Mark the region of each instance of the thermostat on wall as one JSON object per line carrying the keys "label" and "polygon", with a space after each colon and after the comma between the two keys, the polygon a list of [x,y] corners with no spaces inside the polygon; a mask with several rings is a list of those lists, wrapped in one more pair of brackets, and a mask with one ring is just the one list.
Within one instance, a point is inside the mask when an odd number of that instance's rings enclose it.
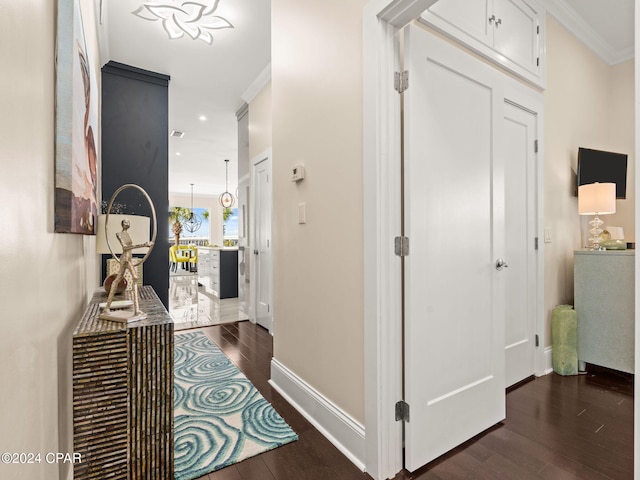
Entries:
{"label": "thermostat on wall", "polygon": [[293,167],[292,172],[292,181],[297,182],[302,181],[305,177],[305,170],[303,165],[302,164],[298,164]]}

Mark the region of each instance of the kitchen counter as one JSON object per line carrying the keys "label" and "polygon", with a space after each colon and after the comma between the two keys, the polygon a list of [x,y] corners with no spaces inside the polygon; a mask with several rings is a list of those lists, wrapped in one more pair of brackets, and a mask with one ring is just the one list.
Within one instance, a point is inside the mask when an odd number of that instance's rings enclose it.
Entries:
{"label": "kitchen counter", "polygon": [[206,292],[215,295],[220,299],[229,298],[234,298],[238,296],[238,247],[198,247],[198,279],[204,288]]}

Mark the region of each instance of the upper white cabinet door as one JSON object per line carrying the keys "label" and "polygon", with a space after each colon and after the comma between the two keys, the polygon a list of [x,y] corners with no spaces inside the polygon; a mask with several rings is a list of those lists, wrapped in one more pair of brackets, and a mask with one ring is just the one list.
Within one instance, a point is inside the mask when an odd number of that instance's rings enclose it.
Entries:
{"label": "upper white cabinet door", "polygon": [[539,12],[535,11],[530,5],[521,0],[493,0],[496,26],[494,33],[494,48],[518,65],[536,75],[539,75],[539,36],[537,32],[539,24]]}
{"label": "upper white cabinet door", "polygon": [[443,22],[449,24],[451,28],[462,30],[471,36],[489,45],[493,44],[493,27],[489,22],[492,0],[440,0],[432,6],[429,10],[432,14]]}
{"label": "upper white cabinet door", "polygon": [[546,84],[545,74],[545,32],[544,9],[537,4],[535,0],[440,0],[420,16],[420,21],[431,26],[516,75],[538,87],[545,88]]}

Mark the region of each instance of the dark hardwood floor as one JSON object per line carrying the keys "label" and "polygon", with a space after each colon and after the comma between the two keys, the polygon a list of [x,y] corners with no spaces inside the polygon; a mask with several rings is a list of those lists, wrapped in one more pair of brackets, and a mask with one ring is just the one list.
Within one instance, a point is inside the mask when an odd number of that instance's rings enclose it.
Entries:
{"label": "dark hardwood floor", "polygon": [[369,475],[362,473],[267,383],[270,377],[270,363],[272,355],[272,336],[264,329],[246,321],[201,328],[207,334],[249,379],[299,436],[299,440],[204,476],[197,480],[341,480],[372,479]]}
{"label": "dark hardwood floor", "polygon": [[633,479],[633,382],[630,376],[619,375],[593,367],[587,375],[568,377],[551,374],[530,381],[510,390],[507,396],[507,419],[412,474],[404,471],[393,480],[417,479],[421,480],[434,479],[578,479],[582,480]]}
{"label": "dark hardwood floor", "polygon": [[[633,478],[633,378],[593,367],[588,374],[575,377],[564,377],[553,374],[532,380],[510,390],[507,396],[507,419],[416,472],[400,472],[393,480],[462,479],[525,479],[627,480]],[[267,331],[248,322],[207,327],[202,329],[232,360],[299,435],[298,441],[202,477],[197,480],[341,480],[372,479],[366,474],[361,472],[275,391],[268,383],[272,350],[272,338]]]}

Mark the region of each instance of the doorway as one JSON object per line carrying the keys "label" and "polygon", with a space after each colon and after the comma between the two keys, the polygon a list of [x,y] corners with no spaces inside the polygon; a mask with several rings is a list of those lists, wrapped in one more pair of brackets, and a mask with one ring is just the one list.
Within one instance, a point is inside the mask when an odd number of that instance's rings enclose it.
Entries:
{"label": "doorway", "polygon": [[[542,99],[531,94],[523,95],[518,90],[505,93],[503,128],[505,143],[505,195],[506,257],[509,261],[509,268],[505,271],[506,282],[505,357],[505,370],[506,388],[511,386],[535,374],[536,370],[537,262],[538,240],[536,236],[537,200],[536,184],[537,180],[537,157],[539,121],[539,114],[542,110]],[[527,102],[527,96],[533,101]]]}
{"label": "doorway", "polygon": [[405,234],[410,242],[409,254],[405,257],[404,374],[404,400],[410,410],[410,417],[405,420],[405,469],[414,471],[505,418],[505,273],[505,158],[499,146],[503,141],[502,120],[503,83],[498,71],[418,26],[410,25],[404,29],[404,69],[411,73],[411,86],[403,94],[404,130],[404,202]]}
{"label": "doorway", "polygon": [[251,245],[253,249],[250,284],[253,285],[251,295],[251,321],[263,327],[273,334],[272,287],[272,249],[271,234],[272,198],[271,175],[272,165],[271,152],[267,151],[252,160],[252,192],[250,214],[252,220]]}
{"label": "doorway", "polygon": [[[365,232],[365,415],[368,434],[366,440],[367,470],[375,478],[389,478],[402,468],[402,427],[386,413],[395,410],[398,399],[402,398],[403,385],[398,373],[402,371],[402,334],[397,320],[402,314],[402,293],[398,286],[402,277],[399,258],[394,253],[393,239],[401,231],[397,213],[401,206],[399,157],[400,146],[399,129],[401,114],[393,81],[398,62],[394,48],[394,36],[403,27],[412,21],[436,1],[430,0],[414,2],[404,1],[391,3],[384,0],[371,0],[364,10],[364,66],[365,208]],[[536,284],[540,287],[542,276],[543,252],[541,247],[537,255]],[[538,163],[536,193],[543,190],[541,167]],[[538,373],[543,364],[541,348],[536,358]],[[542,298],[539,288],[535,304],[540,304]],[[501,343],[503,361],[505,343]],[[386,205],[383,210],[377,209],[378,205]],[[542,152],[542,141],[538,147]]]}

